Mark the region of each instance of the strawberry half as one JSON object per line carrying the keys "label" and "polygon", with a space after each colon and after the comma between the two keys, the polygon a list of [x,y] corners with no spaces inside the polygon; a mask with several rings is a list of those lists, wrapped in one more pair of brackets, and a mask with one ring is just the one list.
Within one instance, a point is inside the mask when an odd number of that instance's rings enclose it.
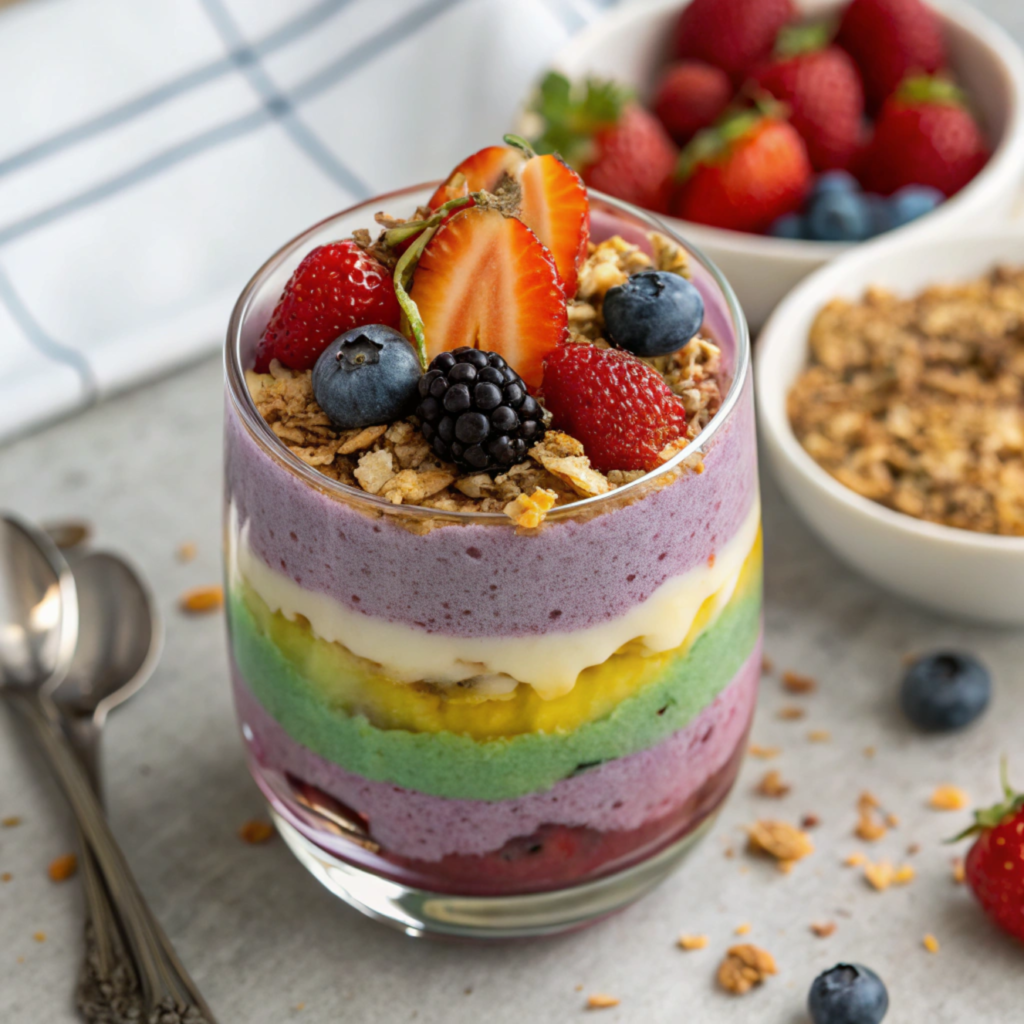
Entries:
{"label": "strawberry half", "polygon": [[565,298],[553,258],[524,222],[492,210],[475,207],[460,212],[439,229],[425,248],[417,264],[410,294],[424,326],[428,358],[466,345],[500,354],[532,389],[540,386],[544,359],[568,334]]}
{"label": "strawberry half", "polygon": [[350,239],[317,247],[304,258],[288,281],[257,348],[254,369],[265,374],[274,358],[292,370],[310,370],[328,344],[346,331],[371,324],[379,324],[398,329],[401,313],[391,276],[385,267]]}
{"label": "strawberry half", "polygon": [[466,159],[456,167],[430,200],[430,206],[435,209],[445,202],[480,191],[493,192],[507,175],[517,181],[521,189],[520,209],[517,215],[536,235],[553,256],[566,296],[575,295],[578,271],[586,256],[589,233],[589,204],[585,187],[577,174],[555,155],[537,155],[524,141],[507,136],[518,145],[486,147]]}

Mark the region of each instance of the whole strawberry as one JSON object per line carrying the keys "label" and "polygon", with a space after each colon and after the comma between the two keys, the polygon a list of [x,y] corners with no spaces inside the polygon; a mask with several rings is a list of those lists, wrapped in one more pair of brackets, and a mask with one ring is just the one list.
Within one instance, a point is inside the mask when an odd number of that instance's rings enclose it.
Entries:
{"label": "whole strawberry", "polygon": [[670,180],[678,154],[677,148],[656,117],[634,101],[629,93],[612,83],[592,79],[575,88],[563,75],[552,72],[543,81],[533,108],[543,121],[543,133],[534,141],[538,151],[557,153],[578,172],[589,187],[650,210],[663,213],[666,205]]}
{"label": "whole strawberry", "polygon": [[770,53],[780,29],[797,15],[793,0],[693,0],[681,13],[675,29],[674,50],[676,58],[703,61],[720,68],[730,76],[736,85],[741,84],[755,64]]}
{"label": "whole strawberry", "polygon": [[966,106],[962,92],[950,82],[938,78],[918,77],[908,79],[884,105],[876,124],[873,138],[858,162],[859,176],[866,191],[889,195],[910,184],[934,187],[948,197],[967,185],[987,162],[989,151],[980,127]]}
{"label": "whole strawberry", "polygon": [[874,111],[892,94],[909,74],[931,74],[946,66],[946,52],[941,23],[936,13],[921,0],[852,0],[843,15],[836,40],[853,58],[860,69],[869,106]]}
{"label": "whole strawberry", "polygon": [[666,130],[678,144],[684,145],[698,131],[713,124],[725,110],[733,96],[733,86],[727,74],[719,68],[699,61],[680,61],[669,66],[660,79],[655,91],[652,108]]}
{"label": "whole strawberry", "polygon": [[670,213],[683,219],[738,231],[763,232],[777,219],[800,208],[810,187],[812,172],[805,145],[796,129],[786,121],[754,111],[747,111],[728,118],[713,128],[700,132],[682,154],[677,172],[677,185],[670,201]]}
{"label": "whole strawberry", "polygon": [[859,73],[851,58],[844,50],[828,45],[828,33],[822,26],[784,30],[780,35],[775,58],[755,71],[753,78],[760,87],[775,98],[787,104],[790,110],[790,122],[804,140],[812,166],[818,171],[847,168],[862,144],[864,108],[864,96]]}
{"label": "whole strawberry", "polygon": [[1001,774],[1004,793],[1004,800],[994,807],[976,812],[974,825],[959,837],[978,835],[966,858],[966,879],[973,893],[990,918],[1016,938],[1024,941],[1024,793],[1015,793],[1008,782],[1006,764],[1004,760]]}
{"label": "whole strawberry", "polygon": [[548,355],[544,365],[543,392],[545,403],[553,418],[553,427],[571,435],[581,442],[593,466],[601,472],[643,470],[652,470],[662,463],[660,454],[665,447],[682,436],[687,428],[684,408],[658,373],[635,356],[615,349],[602,349],[590,344],[569,342],[561,345]]}
{"label": "whole strawberry", "polygon": [[303,259],[288,282],[257,347],[255,366],[257,372],[265,373],[274,358],[292,370],[312,369],[320,355],[331,341],[353,328],[375,324],[399,328],[400,310],[391,276],[385,267],[350,239],[317,247]]}

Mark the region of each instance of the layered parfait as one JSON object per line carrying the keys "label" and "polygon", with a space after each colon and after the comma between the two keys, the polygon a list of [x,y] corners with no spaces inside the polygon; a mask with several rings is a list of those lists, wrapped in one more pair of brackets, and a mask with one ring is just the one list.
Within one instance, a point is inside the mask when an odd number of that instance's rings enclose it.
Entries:
{"label": "layered parfait", "polygon": [[[744,337],[712,272],[650,221],[595,198],[563,161],[512,139],[467,158],[436,191],[392,196],[374,231],[350,227],[365,207],[297,241],[258,275],[236,310],[228,356],[227,474],[229,613],[235,696],[252,772],[282,819],[318,848],[353,869],[421,891],[479,897],[545,893],[616,875],[696,835],[729,791],[744,749],[760,671],[761,547],[752,404]],[[343,224],[352,235],[309,247]]]}

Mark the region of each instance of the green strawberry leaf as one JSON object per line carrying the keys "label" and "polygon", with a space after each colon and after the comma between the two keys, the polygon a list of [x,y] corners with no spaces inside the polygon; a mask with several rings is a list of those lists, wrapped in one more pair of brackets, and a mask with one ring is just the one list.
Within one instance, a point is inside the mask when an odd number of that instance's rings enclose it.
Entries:
{"label": "green strawberry leaf", "polygon": [[832,33],[829,27],[823,23],[785,25],[777,35],[774,51],[776,57],[783,60],[824,49],[831,43]]}
{"label": "green strawberry leaf", "polygon": [[1008,774],[1008,762],[1005,757],[1001,759],[1000,776],[1004,799],[996,805],[975,812],[975,823],[947,842],[956,842],[996,827],[1005,819],[1024,809],[1024,793],[1017,793],[1010,784]]}

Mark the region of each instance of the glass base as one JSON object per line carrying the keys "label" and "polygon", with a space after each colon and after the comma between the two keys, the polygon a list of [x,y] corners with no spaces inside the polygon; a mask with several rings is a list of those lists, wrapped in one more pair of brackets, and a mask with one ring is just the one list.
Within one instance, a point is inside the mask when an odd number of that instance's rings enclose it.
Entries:
{"label": "glass base", "polygon": [[414,888],[381,877],[343,861],[310,841],[271,807],[276,828],[297,858],[325,887],[364,914],[415,937],[430,936],[469,939],[507,939],[553,935],[587,926],[624,908],[644,896],[667,877],[711,827],[717,815],[712,812],[699,826],[648,860],[620,872],[592,882],[556,891],[500,897],[459,896]]}

